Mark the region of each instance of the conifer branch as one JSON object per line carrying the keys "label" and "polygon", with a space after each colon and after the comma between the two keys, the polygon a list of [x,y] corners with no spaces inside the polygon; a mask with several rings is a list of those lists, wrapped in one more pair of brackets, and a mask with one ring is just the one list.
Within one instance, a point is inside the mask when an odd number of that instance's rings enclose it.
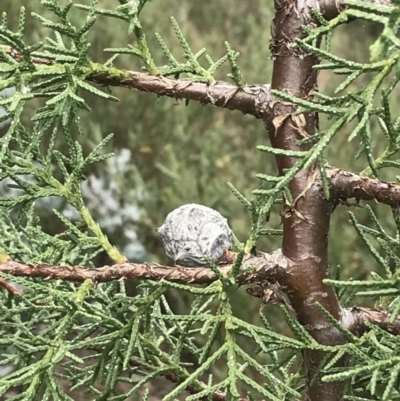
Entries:
{"label": "conifer branch", "polygon": [[[340,128],[357,118],[359,122],[349,139],[359,136],[372,173],[376,177],[378,168],[400,163],[386,160],[394,154],[386,153],[375,161],[371,148],[370,116],[376,115],[389,143],[388,149],[398,151],[399,119],[393,124],[387,95],[400,80],[399,73],[383,96],[382,108],[374,109],[372,99],[394,69],[399,57],[397,31],[397,7],[385,0],[276,0],[271,39],[271,52],[274,65],[271,85],[244,86],[237,60],[237,53],[226,44],[227,55],[215,62],[207,55],[210,68],[204,69],[197,60],[206,50],[194,53],[174,19],[173,26],[188,62],[180,65],[160,37],[158,39],[171,65],[156,67],[138,17],[147,0],[121,3],[115,10],[99,10],[97,0],[90,6],[76,5],[89,13],[83,26],[74,26],[66,16],[74,2],[60,8],[57,0],[42,1],[58,18],[58,23],[34,13],[44,26],[54,31],[57,41],[48,37],[49,45],[24,43],[25,8],[21,8],[17,32],[7,30],[7,16],[3,14],[1,35],[8,46],[0,46],[0,68],[6,75],[0,89],[15,87],[15,95],[1,102],[13,123],[3,138],[0,154],[3,178],[9,177],[24,194],[2,199],[5,248],[0,258],[0,284],[9,300],[3,307],[4,347],[14,346],[17,351],[6,363],[15,363],[17,371],[0,380],[0,395],[12,387],[25,386],[28,399],[48,380],[43,398],[59,397],[54,375],[61,365],[73,390],[104,382],[106,391],[98,398],[119,397],[115,385],[133,373],[144,377],[133,381],[130,396],[151,379],[162,375],[178,386],[164,398],[171,401],[183,391],[191,393],[190,399],[250,400],[254,397],[240,398],[238,382],[245,383],[268,399],[299,398],[305,381],[304,397],[311,401],[342,401],[346,382],[364,373],[364,362],[375,359],[371,393],[375,393],[376,378],[389,377],[382,399],[388,399],[400,374],[400,356],[393,370],[392,351],[396,352],[396,341],[384,341],[382,354],[373,350],[380,337],[400,334],[400,299],[398,295],[398,272],[393,272],[392,265],[398,266],[398,235],[394,238],[385,232],[371,208],[366,208],[375,228],[364,227],[351,215],[351,222],[387,278],[376,275],[368,282],[329,280],[328,241],[330,218],[337,204],[350,198],[382,201],[399,211],[399,186],[325,166],[324,151]],[[239,253],[226,252],[217,266],[190,268],[145,263],[131,264],[113,248],[83,205],[79,186],[88,165],[109,157],[100,153],[108,139],[98,144],[86,159],[71,129],[79,109],[90,109],[80,94],[83,89],[108,100],[118,100],[95,86],[115,86],[237,110],[264,120],[272,145],[257,148],[275,156],[279,177],[259,173],[260,184],[249,201],[232,185],[233,192],[251,213],[251,225],[246,245],[235,241]],[[330,54],[330,35],[335,27],[359,18],[384,24],[385,30],[371,50],[371,64],[356,63]],[[284,316],[297,340],[275,333],[262,315],[263,329],[234,316],[228,295],[230,288],[251,283],[248,294],[261,298],[264,304],[272,300],[285,303]],[[87,35],[98,13],[129,21],[129,32],[136,35],[137,47],[107,50],[115,55],[104,64],[89,61]],[[55,211],[67,227],[68,239],[47,236],[34,218],[35,201],[41,197],[60,195],[79,211],[86,225],[76,224]],[[335,93],[343,90],[363,72],[377,72],[369,84],[361,91],[334,98],[315,93],[319,59],[330,61],[319,66],[348,76]],[[264,229],[264,223],[276,203],[282,203],[282,249],[269,254],[250,255],[260,235],[279,230]],[[188,315],[176,315],[163,294],[169,287],[197,294]],[[339,300],[346,290],[352,295],[380,296],[380,304],[392,312],[360,308],[342,309]],[[37,97],[52,98],[36,112],[33,136],[24,127],[20,120],[26,102]],[[235,342],[238,335],[254,339],[261,351],[272,356],[272,369],[254,359]],[[118,69],[111,64],[118,54],[136,54],[145,64],[147,73]],[[200,381],[220,357],[226,358],[227,378],[216,384]],[[292,376],[293,359],[280,361],[275,352],[287,348],[303,355],[304,369]],[[100,244],[117,264],[98,268],[84,267],[99,251]],[[214,81],[214,71],[228,58],[235,85]],[[139,297],[127,297],[124,281],[130,277],[154,282],[141,283]],[[318,113],[326,113],[335,118],[330,128],[315,135]],[[101,347],[92,366],[72,351]],[[61,126],[69,151],[67,156],[55,149],[56,135]],[[54,185],[52,162],[56,161],[66,184]],[[42,154],[41,143],[46,131],[55,126],[46,154]],[[187,349],[199,362],[194,371],[185,369]],[[260,386],[252,374],[242,373],[248,367],[258,372],[267,383]],[[357,337],[370,330],[375,344],[371,347]],[[200,349],[192,340],[201,333],[209,337]],[[384,258],[366,236],[372,235],[387,254]],[[6,253],[21,260],[44,260],[50,263],[12,261]],[[9,216],[21,204],[16,224]],[[219,311],[205,309],[218,298]],[[25,294],[14,288],[14,282],[27,286]],[[38,186],[20,177],[33,174]],[[327,44],[324,51],[318,48],[324,36]],[[37,325],[45,322],[47,328],[38,332]],[[393,215],[399,232],[400,219]],[[65,47],[64,36],[73,47]],[[277,367],[284,378],[279,381]],[[223,345],[214,353],[216,343]],[[28,166],[18,159],[29,160]],[[73,328],[73,341],[68,340]],[[90,232],[97,237],[94,244]],[[204,304],[205,295],[212,295]]]}
{"label": "conifer branch", "polygon": [[[308,0],[307,4],[310,10],[312,8],[318,10],[322,14],[325,19],[330,20],[338,16],[340,12],[344,10],[348,4],[343,0]],[[376,6],[389,7],[394,7],[395,3],[390,0],[364,0],[364,2],[372,4]]]}
{"label": "conifer branch", "polygon": [[[0,46],[4,52],[10,55],[15,61],[19,62],[23,62],[24,60],[24,56],[15,49],[10,46],[2,45],[0,45]],[[42,65],[46,65],[50,66],[55,64],[55,61],[50,59],[39,57],[32,57],[32,62],[36,64]],[[0,54],[0,56],[0,61],[2,58]]]}
{"label": "conifer branch", "polygon": [[[141,264],[129,263],[124,263],[96,268],[89,268],[78,266],[59,266],[42,263],[22,263],[10,259],[0,264],[0,272],[10,276],[36,278],[47,280],[62,280],[76,282],[82,282],[90,280],[96,283],[106,282],[129,279],[141,279],[157,281],[165,280],[181,284],[209,284],[219,279],[210,268],[204,267],[187,268],[180,266],[170,266],[146,263]],[[243,263],[243,272],[235,278],[238,285],[276,283],[283,282],[288,262],[279,250],[272,253],[255,256],[247,255]],[[359,336],[370,329],[364,323],[369,322],[394,335],[400,335],[400,318],[391,322],[391,314],[384,310],[371,309],[359,307],[354,307],[341,310],[340,322],[353,333]],[[12,295],[16,294],[23,295],[23,292],[15,288],[3,278],[0,278],[0,286],[6,289]],[[248,292],[253,296],[260,298],[264,298],[264,291],[262,287],[257,287]],[[233,267],[233,263],[220,266],[220,271],[224,276],[228,275]],[[228,251],[223,262],[228,262],[233,260],[237,254]],[[219,392],[215,399],[224,400],[224,394]],[[164,375],[174,383],[179,379]]]}
{"label": "conifer branch", "polygon": [[[215,401],[226,401],[227,399],[227,394],[221,391],[215,391],[211,396],[212,400]],[[163,375],[169,381],[173,383],[178,383],[180,382],[180,378],[176,375],[173,373],[169,372]],[[194,386],[190,385],[185,389],[189,394],[196,394],[199,392]],[[236,401],[252,401],[247,397],[241,397]]]}
{"label": "conifer branch", "polygon": [[360,307],[353,307],[342,310],[341,323],[350,331],[360,337],[365,332],[369,331],[369,328],[366,324],[367,322],[377,326],[386,331],[394,335],[400,335],[400,316],[392,322],[392,314],[384,310],[371,309]]}
{"label": "conifer branch", "polygon": [[[85,74],[87,80],[102,86],[107,86],[124,87],[147,93],[154,93],[160,96],[165,96],[179,100],[184,99],[198,101],[204,105],[211,104],[215,106],[232,110],[238,110],[245,114],[249,114],[259,118],[265,113],[269,113],[273,98],[270,92],[270,85],[249,85],[241,87],[228,83],[220,82],[213,84],[194,82],[182,79],[177,79],[169,78],[159,75],[150,75],[146,73],[118,69],[114,67],[107,67],[101,64],[92,63],[85,67]],[[57,65],[56,61],[40,57],[32,57],[32,61],[36,64],[46,66],[50,69]],[[9,46],[1,46],[2,49],[16,61],[21,62],[24,60],[24,56]]]}
{"label": "conifer branch", "polygon": [[[97,268],[89,268],[78,266],[59,266],[43,263],[27,263],[19,262],[9,259],[0,264],[0,272],[9,275],[22,277],[39,278],[46,280],[61,280],[79,282],[89,279],[97,283],[136,278],[157,281],[163,280],[183,284],[208,284],[218,280],[217,276],[212,269],[206,267],[188,268],[180,266],[173,267],[157,264],[144,263],[140,264],[130,263],[123,263]],[[243,262],[242,273],[237,276],[236,280],[238,284],[262,283],[266,280],[276,281],[278,276],[283,272],[287,261],[282,255],[280,249],[270,254],[263,254],[256,257],[248,255]],[[222,265],[220,269],[223,275],[227,275],[233,267],[233,259],[237,254],[229,252],[226,259],[221,263],[230,262],[230,264]]]}
{"label": "conifer branch", "polygon": [[[101,66],[103,74],[94,68],[93,73],[88,75],[88,80],[103,85],[122,86],[141,91],[155,93],[161,96],[166,96],[178,99],[184,99],[197,100],[204,104],[213,104],[217,106],[234,110],[239,110],[247,114],[251,114],[260,119],[263,115],[271,112],[270,107],[273,103],[274,99],[270,92],[270,85],[253,85],[240,88],[232,84],[220,82],[213,85],[190,82],[184,80],[167,78],[160,76],[154,76],[144,73],[124,70],[108,69]],[[331,167],[328,171],[328,175],[331,180],[330,185],[333,197],[342,199],[353,198],[360,200],[374,200],[397,208],[400,203],[400,185],[393,183],[388,183]],[[23,55],[9,46],[1,46],[5,51],[18,62],[23,62]],[[54,60],[33,56],[32,61],[37,64],[51,66],[55,64]],[[118,75],[115,71],[119,71]]]}
{"label": "conifer branch", "polygon": [[93,82],[107,86],[121,86],[140,91],[154,93],[160,96],[165,96],[179,100],[184,99],[197,101],[204,105],[211,104],[215,106],[232,110],[238,110],[245,114],[249,114],[259,118],[270,111],[270,104],[273,100],[269,85],[251,85],[243,87],[239,87],[225,82],[218,82],[215,84],[208,84],[164,77],[160,75],[154,76],[139,72],[121,70],[123,77],[117,77],[110,75],[99,73],[94,70],[87,78]]}
{"label": "conifer branch", "polygon": [[374,200],[378,202],[383,203],[392,207],[398,209],[400,205],[400,185],[393,182],[387,182],[381,181],[357,174],[348,172],[337,168],[329,168],[327,171],[330,181],[331,197],[341,201],[345,201],[350,198],[355,198],[357,202],[361,200]]}

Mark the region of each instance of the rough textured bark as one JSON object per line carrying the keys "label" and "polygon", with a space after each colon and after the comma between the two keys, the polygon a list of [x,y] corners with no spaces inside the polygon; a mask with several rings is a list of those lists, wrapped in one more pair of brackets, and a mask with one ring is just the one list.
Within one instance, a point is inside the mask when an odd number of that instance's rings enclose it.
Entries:
{"label": "rough textured bark", "polygon": [[[77,282],[82,282],[89,279],[97,283],[136,278],[158,281],[163,280],[184,284],[208,284],[219,279],[209,267],[190,268],[179,266],[172,267],[156,264],[142,263],[144,264],[123,263],[95,268],[89,268],[77,266],[60,266],[43,263],[22,263],[8,259],[0,263],[0,272],[14,276],[24,277],[39,278],[46,280],[61,280]],[[242,267],[245,272],[236,276],[236,282],[241,285],[267,282],[265,281],[277,282],[287,267],[287,262],[280,249],[270,254],[263,254],[259,256],[246,255]],[[234,252],[226,252],[221,261],[221,272],[225,275],[229,274],[236,256]]]}
{"label": "rough textured bark", "polygon": [[327,172],[330,180],[331,198],[341,201],[345,201],[350,198],[354,198],[357,202],[361,200],[372,200],[383,203],[392,207],[398,209],[400,205],[400,186],[393,182],[387,182],[381,181],[360,175],[333,168],[328,168]]}
{"label": "rough textured bark", "polygon": [[[332,204],[323,197],[315,185],[309,185],[315,179],[313,167],[307,170],[300,171],[290,183],[290,191],[295,201],[293,205],[287,204],[282,214],[283,234],[282,253],[290,262],[282,283],[300,322],[319,343],[329,345],[344,343],[345,339],[330,323],[317,307],[316,302],[320,303],[334,317],[340,321],[340,306],[333,288],[323,284],[323,280],[328,277],[328,238],[330,217],[333,209]],[[316,86],[317,72],[312,67],[319,62],[317,58],[297,48],[292,47],[296,39],[303,36],[302,25],[312,25],[307,8],[302,1],[288,0],[275,0],[276,12],[272,27],[271,50],[274,63],[271,88],[286,92],[297,97],[307,99]],[[272,147],[294,151],[307,150],[308,146],[298,147],[296,143],[304,130],[311,136],[315,131],[315,114],[304,115],[304,119],[292,117],[296,107],[286,102],[277,100],[273,106],[272,113],[265,116],[264,120],[268,130]],[[322,383],[320,379],[312,380],[324,356],[321,352],[314,352],[304,354],[309,387],[306,397],[313,401],[339,401],[342,397],[343,383]],[[282,175],[285,169],[289,169],[296,163],[297,159],[285,156],[276,156],[278,172]]]}
{"label": "rough textured bark", "polygon": [[394,335],[400,335],[400,320],[398,317],[393,321],[391,322],[392,314],[384,310],[372,309],[361,307],[354,307],[346,309],[342,309],[341,320],[342,325],[359,337],[370,329],[364,323],[369,322]]}
{"label": "rough textured bark", "polygon": [[[146,73],[108,67],[95,63],[91,63],[85,70],[86,80],[92,83],[102,86],[115,86],[128,88],[143,92],[156,94],[160,96],[165,96],[176,99],[186,99],[200,102],[204,105],[210,104],[215,106],[232,110],[238,110],[245,114],[249,114],[260,119],[262,115],[270,112],[270,106],[273,102],[273,98],[270,93],[270,85],[247,85],[243,87],[237,87],[236,85],[224,82],[219,82],[212,84],[193,82],[183,79],[177,79],[165,77],[158,75],[150,75]],[[51,59],[40,57],[32,57],[32,61],[43,69],[50,68],[58,63]],[[11,47],[2,45],[1,50],[11,56],[15,61],[22,62],[25,57],[20,53]],[[0,60],[3,58],[0,53]]]}
{"label": "rough textured bark", "polygon": [[[182,284],[209,284],[219,279],[212,270],[206,267],[188,268],[178,266],[172,267],[155,264],[144,264],[126,263],[96,268],[89,268],[77,266],[62,266],[39,263],[22,263],[8,259],[0,262],[0,272],[19,277],[40,278],[44,280],[61,280],[79,283],[89,279],[97,283],[129,279],[146,279],[156,281],[166,280]],[[257,256],[247,255],[243,262],[244,273],[237,275],[236,282],[240,285],[262,285],[248,288],[248,293],[265,301],[266,289],[281,291],[280,284],[286,274],[286,270],[289,266],[289,262],[279,249],[270,254],[261,254]],[[354,334],[359,335],[369,330],[364,322],[370,322],[395,335],[400,335],[400,316],[391,323],[391,315],[388,311],[356,307],[341,310],[341,323]],[[226,276],[231,271],[236,254],[228,251],[222,261],[221,272]],[[11,294],[24,296],[24,292],[14,287],[3,278],[0,278],[0,286],[7,290]],[[280,299],[280,294],[276,294],[275,299]],[[264,286],[267,281],[272,286]]]}

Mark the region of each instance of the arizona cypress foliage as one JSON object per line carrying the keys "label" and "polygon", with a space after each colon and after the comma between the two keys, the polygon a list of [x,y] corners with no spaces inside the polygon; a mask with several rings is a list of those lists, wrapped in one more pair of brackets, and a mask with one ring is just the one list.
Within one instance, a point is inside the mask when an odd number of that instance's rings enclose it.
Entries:
{"label": "arizona cypress foliage", "polygon": [[[385,169],[397,179],[400,120],[391,97],[398,83],[400,4],[349,0],[339,5],[315,2],[313,9],[294,1],[276,1],[271,47],[274,70],[270,85],[249,84],[240,68],[240,54],[225,40],[225,55],[216,57],[203,48],[195,51],[181,29],[179,17],[169,19],[182,51],[176,55],[164,38],[142,22],[148,0],[110,2],[105,9],[94,0],[88,5],[76,1],[40,0],[47,14],[20,12],[17,30],[11,30],[4,12],[0,27],[0,91],[5,91],[0,99],[0,124],[9,125],[0,138],[0,180],[6,182],[10,191],[0,197],[0,309],[0,365],[9,370],[0,379],[0,396],[12,400],[68,400],[80,398],[102,400],[149,399],[159,378],[167,382],[162,400],[298,400],[304,395],[311,400],[399,400],[400,271],[400,185],[379,181]],[[118,102],[111,88],[122,87],[178,99],[195,102],[250,114],[267,127],[270,143],[266,140],[255,149],[277,163],[278,175],[258,173],[251,199],[245,196],[234,182],[227,184],[249,218],[248,236],[244,242],[234,237],[234,250],[219,264],[189,269],[148,264],[132,264],[110,240],[86,203],[81,189],[91,165],[105,163],[115,155],[108,152],[113,135],[107,133],[86,152],[81,144],[85,133],[82,122],[91,110],[85,92],[109,102]],[[367,226],[350,213],[350,223],[376,265],[366,280],[346,280],[328,275],[327,244],[330,218],[338,204],[348,204],[351,197],[358,201],[374,199],[392,212],[393,235],[368,204],[363,208],[371,224]],[[363,64],[332,54],[330,42],[336,28],[357,19],[382,24],[382,32],[370,49],[370,59]],[[326,163],[325,154],[350,123],[354,126],[347,140],[361,143],[354,157],[365,161],[365,168],[358,173],[345,172]],[[103,50],[111,56],[104,64],[89,56],[90,34],[99,17],[126,33],[126,42]],[[49,235],[36,204],[56,196],[77,213],[74,219],[54,209],[51,217],[60,221],[64,230]],[[258,322],[241,319],[232,304],[240,285],[252,284],[247,293],[261,299]],[[332,95],[318,92],[316,87],[318,69],[344,77]],[[261,236],[282,235],[282,249],[266,255],[257,247]],[[191,301],[185,314],[176,314],[169,290],[188,293]],[[47,28],[48,36],[33,44],[25,28],[28,18]],[[117,67],[121,54],[140,60],[142,72],[130,71]],[[147,38],[154,36],[164,54],[163,65],[159,65]],[[374,141],[382,132],[388,145],[381,154],[376,154]],[[107,254],[114,266],[96,266],[99,254]],[[126,278],[135,278],[135,295],[128,294]],[[264,312],[266,303],[275,303],[276,317]],[[29,120],[24,113],[31,102],[38,106]],[[273,321],[278,315],[287,328],[279,331]],[[269,223],[280,212],[282,228]],[[86,15],[81,25],[73,16],[77,11]],[[367,75],[367,83],[359,90],[356,81]],[[221,71],[228,71],[225,82],[220,81]],[[325,117],[320,129],[316,115]],[[376,307],[366,308],[372,299]]]}

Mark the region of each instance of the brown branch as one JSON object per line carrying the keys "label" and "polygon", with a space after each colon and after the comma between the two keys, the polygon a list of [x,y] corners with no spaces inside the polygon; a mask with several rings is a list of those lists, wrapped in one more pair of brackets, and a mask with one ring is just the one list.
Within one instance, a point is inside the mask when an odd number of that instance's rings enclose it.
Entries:
{"label": "brown branch", "polygon": [[[24,60],[24,56],[15,49],[9,46],[5,45],[0,45],[0,47],[16,61],[19,62],[23,62]],[[46,58],[38,57],[31,57],[32,62],[36,64],[42,65],[46,65],[50,66],[56,64],[54,60]],[[0,58],[1,60],[1,55]]]}
{"label": "brown branch", "polygon": [[[307,4],[309,8],[308,11],[312,8],[316,9],[323,15],[325,19],[330,20],[338,16],[340,12],[344,10],[347,6],[344,0],[307,0]],[[369,3],[374,4],[378,6],[382,6],[393,7],[395,6],[394,2],[390,0],[364,0],[365,3]]]}
{"label": "brown branch", "polygon": [[[212,84],[193,82],[183,79],[175,79],[164,77],[160,75],[151,75],[144,73],[126,70],[120,70],[114,67],[108,68],[100,64],[95,63],[91,63],[86,72],[86,79],[93,83],[104,86],[111,86],[124,87],[143,92],[154,93],[160,96],[165,96],[176,99],[185,99],[197,101],[204,105],[211,104],[215,106],[232,110],[237,110],[243,113],[252,115],[257,118],[261,118],[263,114],[269,112],[274,99],[270,93],[270,85],[247,85],[243,87],[238,87],[232,84],[223,82],[219,82]],[[15,60],[19,62],[23,62],[24,56],[11,47],[2,45],[3,50]],[[57,63],[50,58],[36,57],[31,57],[34,63],[51,67]]]}
{"label": "brown branch", "polygon": [[204,105],[210,104],[231,110],[238,110],[245,114],[249,114],[259,118],[270,110],[270,105],[273,101],[273,97],[270,93],[270,85],[248,85],[241,88],[231,84],[223,82],[219,82],[212,84],[193,82],[182,79],[175,79],[164,77],[160,75],[154,76],[144,73],[122,70],[121,73],[126,75],[122,79],[95,72],[89,75],[87,79],[102,85],[113,86],[121,86],[140,91],[154,93],[160,96],[165,96],[176,99],[185,99],[197,101]]}
{"label": "brown branch", "polygon": [[[100,85],[121,86],[145,92],[155,93],[161,96],[165,96],[177,99],[186,99],[198,101],[204,104],[211,104],[233,110],[239,110],[244,113],[253,115],[258,118],[262,118],[266,121],[273,119],[272,109],[277,101],[270,93],[270,85],[251,85],[240,88],[232,84],[220,82],[213,85],[157,76],[153,76],[143,73],[125,70],[109,69],[99,65],[93,64],[103,71],[102,73],[96,72],[96,68],[86,79]],[[400,185],[390,182],[389,183],[364,177],[358,174],[331,167],[328,171],[328,175],[331,180],[331,188],[333,197],[344,201],[349,198],[354,198],[358,200],[374,200],[398,208],[400,203]],[[315,0],[315,8],[328,10],[330,6],[338,12],[342,3],[329,0],[324,1]],[[19,62],[23,62],[23,56],[10,46],[1,46],[9,55]],[[32,61],[37,64],[51,66],[56,64],[54,60],[38,57],[32,57]],[[384,5],[390,5],[388,1]]]}
{"label": "brown branch", "polygon": [[[76,282],[81,282],[90,279],[96,283],[135,278],[157,281],[165,280],[182,284],[210,284],[218,279],[214,272],[209,268],[205,267],[187,268],[179,266],[172,267],[155,264],[142,264],[126,263],[96,268],[90,268],[75,266],[59,266],[41,263],[30,264],[9,260],[0,263],[0,272],[18,277],[40,278],[44,280],[62,280]],[[244,272],[236,277],[236,281],[239,285],[260,284],[264,286],[251,288],[248,292],[252,296],[265,299],[266,291],[270,282],[270,288],[274,288],[275,283],[281,284],[286,281],[285,277],[288,272],[288,261],[283,255],[280,249],[268,254],[261,253],[257,256],[246,255],[242,268]],[[368,321],[395,335],[400,335],[400,317],[390,324],[391,314],[385,311],[358,307],[347,308],[340,311],[340,320],[343,325],[356,335],[361,336],[368,328],[364,323]],[[11,286],[4,278],[0,278],[0,285],[5,282],[11,293],[25,294]],[[232,264],[227,264],[220,267],[220,271],[226,276],[232,268]],[[230,251],[224,260],[232,262],[236,254]]]}
{"label": "brown branch", "polygon": [[386,311],[382,310],[359,307],[353,307],[342,310],[341,319],[342,324],[353,333],[359,336],[368,331],[369,331],[369,327],[364,323],[368,322],[379,327],[384,330],[394,335],[400,335],[400,315],[391,323],[392,314]]}
{"label": "brown branch", "polygon": [[[40,278],[44,280],[60,280],[79,282],[90,279],[97,283],[125,279],[147,279],[155,281],[167,280],[173,282],[183,284],[209,284],[218,279],[214,272],[207,267],[187,268],[179,266],[172,267],[155,264],[142,264],[126,263],[96,268],[61,266],[46,264],[29,264],[8,260],[0,264],[0,272],[18,277]],[[245,272],[237,276],[236,280],[239,285],[254,284],[262,284],[264,288],[260,287],[251,288],[248,292],[252,296],[265,299],[266,289],[266,283],[270,283],[273,289],[273,284],[285,282],[285,276],[288,272],[288,263],[280,249],[270,254],[261,254],[257,256],[246,256],[242,268]],[[364,323],[368,321],[395,335],[400,335],[400,317],[391,323],[391,314],[387,311],[357,307],[342,309],[340,315],[340,322],[352,332],[359,336],[369,329]],[[7,284],[6,288],[10,293],[24,295],[22,292],[12,287],[4,278],[0,278],[0,285]],[[232,264],[220,266],[220,271],[226,276],[232,268]],[[235,253],[229,253],[229,258],[235,257]]]}
{"label": "brown branch", "polygon": [[[187,268],[178,266],[170,267],[157,264],[140,264],[126,263],[98,268],[73,267],[69,266],[56,266],[42,263],[28,264],[5,259],[0,265],[0,272],[15,276],[38,278],[45,280],[55,280],[59,279],[76,282],[82,282],[88,278],[96,282],[104,282],[132,278],[156,280],[154,281],[166,280],[184,284],[208,284],[218,279],[211,269],[202,267],[194,268]],[[287,277],[290,273],[288,261],[283,255],[280,249],[270,254],[261,254],[257,256],[246,255],[242,268],[244,272],[237,277],[237,284],[248,284],[255,283],[263,285],[250,292],[251,295],[261,298],[265,301],[265,295],[268,290],[268,282],[272,284],[270,288],[274,288],[274,283],[283,283],[288,282]],[[384,311],[366,309],[366,308],[353,307],[341,310],[341,323],[355,334],[362,335],[369,328],[365,325],[366,321],[373,323],[395,335],[400,335],[400,317],[390,324],[390,314]],[[213,392],[212,399],[215,401],[226,401],[226,394],[221,391]],[[171,372],[162,376],[173,383],[179,383],[180,378]],[[224,256],[223,262],[232,262],[236,255],[228,251]],[[232,264],[221,266],[220,271],[226,276],[231,269]],[[191,394],[195,394],[199,391],[195,386],[189,385],[185,390]],[[250,401],[245,397],[237,401]]]}
{"label": "brown branch", "polygon": [[352,198],[355,198],[357,202],[360,200],[372,200],[383,203],[397,209],[400,207],[400,185],[393,182],[387,182],[381,181],[360,175],[361,174],[352,173],[336,168],[330,167],[327,171],[330,181],[332,198],[342,201]]}
{"label": "brown branch", "polygon": [[[394,335],[400,335],[400,315],[391,323],[392,314],[388,311],[376,309],[372,309],[361,307],[352,307],[350,308],[342,308],[340,314],[340,323],[351,332],[359,337],[361,337],[364,333],[369,331],[371,329],[365,324],[368,322],[379,327],[384,330]],[[275,301],[275,300],[282,301],[279,297],[269,298],[266,301],[266,295],[269,296],[268,289],[267,291],[261,286],[248,288],[245,292],[254,297],[263,299],[264,302]],[[272,284],[270,288],[274,288]]]}
{"label": "brown branch", "polygon": [[[205,267],[189,268],[178,266],[172,267],[146,263],[142,264],[126,263],[94,268],[63,266],[58,266],[42,263],[24,263],[11,260],[0,263],[0,272],[14,276],[36,278],[41,278],[45,280],[55,280],[59,279],[67,281],[80,282],[89,279],[97,283],[131,278],[146,279],[156,281],[165,280],[182,284],[208,284],[218,279],[214,272],[209,268]],[[270,281],[274,282],[284,273],[287,263],[280,250],[278,250],[270,254],[263,254],[257,257],[248,255],[243,262],[243,268],[245,272],[237,277],[237,281],[240,285]],[[232,263],[220,267],[222,274],[227,275],[232,268]],[[230,252],[229,257],[231,262],[235,254]]]}
{"label": "brown branch", "polygon": [[20,295],[24,295],[23,291],[20,290],[16,288],[12,285],[6,280],[4,278],[0,278],[0,287],[2,287],[11,295],[19,294]]}

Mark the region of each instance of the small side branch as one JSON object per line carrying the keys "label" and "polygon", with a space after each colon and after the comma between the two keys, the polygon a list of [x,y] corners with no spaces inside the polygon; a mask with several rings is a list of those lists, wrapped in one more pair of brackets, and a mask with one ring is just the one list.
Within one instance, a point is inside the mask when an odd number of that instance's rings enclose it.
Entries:
{"label": "small side branch", "polygon": [[[41,278],[45,280],[55,280],[59,279],[67,281],[82,282],[89,279],[97,283],[136,278],[157,281],[163,280],[183,284],[208,284],[217,280],[215,273],[209,268],[205,267],[189,268],[178,266],[172,267],[155,264],[145,264],[124,263],[96,268],[92,268],[64,266],[58,266],[42,263],[25,263],[9,260],[0,265],[0,272],[14,276],[36,278]],[[286,265],[286,259],[282,256],[281,251],[278,250],[270,254],[263,254],[256,257],[249,255],[243,263],[244,272],[237,277],[237,284],[261,283],[266,280],[275,282],[280,274],[284,272]],[[220,267],[221,272],[226,276],[232,268],[232,264],[227,264]],[[234,257],[235,253],[229,253],[230,261]]]}
{"label": "small side branch", "polygon": [[182,79],[174,79],[161,76],[154,76],[144,73],[120,70],[125,75],[123,78],[95,72],[88,75],[88,79],[101,85],[114,86],[120,86],[144,92],[154,93],[160,96],[165,96],[176,99],[185,99],[197,101],[204,105],[211,104],[215,106],[232,110],[238,110],[245,114],[249,114],[259,118],[265,113],[270,113],[270,106],[273,101],[273,97],[270,93],[270,85],[249,85],[244,87],[240,87],[224,82],[219,82],[212,84],[193,82]]}
{"label": "small side branch", "polygon": [[387,182],[381,181],[360,175],[361,174],[352,173],[335,168],[329,168],[327,172],[331,183],[331,196],[340,201],[345,201],[352,198],[356,199],[356,201],[363,200],[374,200],[378,202],[383,203],[392,207],[398,209],[400,205],[400,185],[393,182]]}
{"label": "small side branch", "polygon": [[353,307],[342,310],[341,319],[341,323],[350,331],[360,337],[365,332],[369,331],[369,328],[366,324],[366,322],[373,324],[394,335],[400,335],[400,320],[399,316],[392,322],[392,314],[383,310],[371,309],[360,307]]}
{"label": "small side branch", "polygon": [[22,291],[15,287],[11,284],[5,279],[4,278],[0,278],[0,287],[4,288],[10,295],[16,295],[14,294],[24,295],[23,291]]}
{"label": "small side branch", "polygon": [[[157,281],[165,280],[182,284],[209,284],[219,279],[210,268],[204,267],[187,268],[179,266],[172,267],[156,264],[143,264],[125,263],[97,268],[89,268],[77,266],[59,266],[41,263],[33,264],[8,260],[0,264],[0,272],[14,276],[36,278],[40,278],[44,280],[62,280],[76,282],[82,282],[89,279],[97,283],[136,278]],[[262,287],[252,287],[251,295],[265,300],[264,290],[269,290],[265,283],[275,284],[284,283],[289,261],[282,254],[281,249],[269,254],[261,253],[257,256],[248,255],[243,262],[243,273],[235,277],[238,285],[257,284],[262,284]],[[400,317],[391,323],[391,314],[386,311],[359,307],[341,309],[340,320],[345,327],[358,336],[369,330],[365,323],[368,322],[378,326],[384,330],[396,335],[400,335]],[[12,294],[24,295],[21,291],[13,288],[4,278],[0,278],[0,285]],[[220,271],[227,276],[232,268],[232,263],[220,266]],[[234,260],[236,254],[232,252],[227,252],[223,261],[228,262]]]}
{"label": "small side branch", "polygon": [[[309,9],[313,8],[318,10],[322,14],[325,19],[330,20],[338,16],[340,12],[344,10],[347,6],[345,0],[307,0],[307,5]],[[395,5],[394,1],[388,0],[362,0],[366,3],[373,4],[377,6],[394,7]]]}
{"label": "small side branch", "polygon": [[[218,82],[213,84],[194,82],[183,79],[175,79],[169,78],[159,75],[151,75],[144,73],[120,69],[113,67],[107,67],[101,64],[91,63],[87,66],[83,68],[87,81],[103,86],[125,87],[131,89],[143,92],[153,93],[161,96],[165,96],[179,100],[185,99],[190,100],[197,101],[204,105],[211,104],[215,106],[232,110],[237,110],[243,113],[252,115],[260,119],[264,113],[269,113],[274,99],[270,93],[270,85],[247,85],[243,87],[239,87],[235,85],[223,82]],[[53,60],[41,57],[32,57],[32,61],[36,64],[41,65],[42,69],[50,69],[58,64]],[[11,47],[2,45],[1,48],[15,60],[22,63],[24,56]]]}

